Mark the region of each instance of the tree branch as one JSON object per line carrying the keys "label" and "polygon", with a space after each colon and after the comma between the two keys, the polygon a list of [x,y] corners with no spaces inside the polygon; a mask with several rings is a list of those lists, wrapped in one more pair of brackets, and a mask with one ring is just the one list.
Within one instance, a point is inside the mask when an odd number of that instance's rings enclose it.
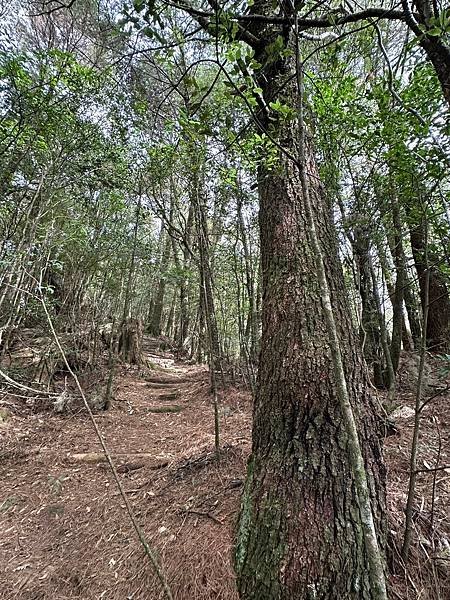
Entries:
{"label": "tree branch", "polygon": [[[380,8],[370,8],[356,13],[345,14],[340,17],[333,13],[321,18],[311,19],[298,17],[298,25],[300,30],[312,28],[328,28],[373,18],[395,20],[407,20],[407,15],[402,11]],[[247,14],[245,15],[231,15],[229,16],[240,24],[255,24],[290,25],[291,21],[283,16],[254,14]],[[216,16],[213,12],[199,10],[185,3],[176,0],[166,3],[171,6],[183,10],[198,20],[199,23],[208,21]]]}

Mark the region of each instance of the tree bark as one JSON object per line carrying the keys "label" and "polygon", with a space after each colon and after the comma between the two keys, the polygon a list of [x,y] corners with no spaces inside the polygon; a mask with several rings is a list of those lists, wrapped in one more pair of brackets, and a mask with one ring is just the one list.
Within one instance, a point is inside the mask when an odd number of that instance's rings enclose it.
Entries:
{"label": "tree bark", "polygon": [[180,284],[180,322],[178,340],[178,345],[181,350],[183,348],[188,335],[190,318],[189,313],[189,282],[186,274],[190,266],[191,261],[188,248],[190,247],[193,222],[194,218],[194,211],[192,203],[190,203],[188,213],[185,232],[185,239],[186,243],[183,249],[183,263],[182,267],[183,271],[182,280]]}
{"label": "tree bark", "polygon": [[420,44],[425,51],[434,68],[442,89],[444,97],[450,108],[450,50],[440,38],[432,37],[428,37],[421,40]]}
{"label": "tree bark", "polygon": [[418,299],[415,292],[413,281],[407,271],[407,277],[404,295],[406,309],[412,337],[414,344],[414,348],[420,348],[421,332],[421,323],[419,313],[420,308]]}
{"label": "tree bark", "polygon": [[373,370],[374,385],[381,389],[386,387],[384,372],[384,368],[382,336],[380,327],[380,323],[384,316],[379,313],[376,300],[374,296],[369,251],[369,239],[368,232],[360,230],[362,228],[355,228],[352,243],[354,253],[357,264],[359,278],[358,285],[362,306],[360,338],[363,345],[364,353],[367,363]]}
{"label": "tree bark", "polygon": [[402,223],[400,209],[397,198],[393,197],[391,202],[392,218],[392,238],[391,249],[396,272],[396,278],[394,292],[391,297],[393,310],[393,320],[390,353],[394,372],[397,373],[399,364],[403,333],[404,321],[403,311],[404,291],[406,284],[406,262],[402,239]]}
{"label": "tree bark", "polygon": [[205,207],[200,198],[200,195],[197,189],[196,212],[196,221],[199,251],[199,263],[200,293],[203,297],[203,304],[204,314],[208,337],[208,353],[210,356],[210,364],[212,369],[220,369],[221,361],[221,357],[213,291],[213,284],[210,263],[209,240]]}
{"label": "tree bark", "polygon": [[[440,17],[437,6],[429,0],[414,0],[413,5],[417,15],[418,23],[409,11],[407,22],[419,39],[419,44],[424,50],[429,60],[432,64],[441,85],[444,97],[450,107],[450,47],[446,44],[444,32],[437,36],[427,34],[427,30],[435,26],[431,21],[432,17]],[[407,10],[407,0],[402,0],[403,7]]]}
{"label": "tree bark", "polygon": [[[331,600],[341,598],[372,599],[361,522],[346,434],[337,400],[323,311],[318,301],[319,293],[313,274],[314,266],[302,203],[303,199],[297,173],[289,161],[283,160],[283,175],[260,171],[260,219],[263,272],[263,330],[254,413],[253,444],[241,514],[236,559],[241,598],[264,600],[312,598]],[[381,536],[384,508],[384,475],[374,407],[369,394],[363,363],[343,294],[345,287],[338,263],[335,238],[328,209],[324,207],[323,193],[316,187],[316,201],[323,246],[327,251],[327,269],[344,350],[347,378],[354,408],[359,416],[360,434],[372,487],[373,507]],[[316,174],[313,157],[307,169]]]}
{"label": "tree bark", "polygon": [[[355,465],[338,395],[324,309],[322,305],[305,199],[298,165],[281,152],[276,168],[259,167],[260,223],[263,307],[261,348],[254,409],[253,444],[241,509],[235,558],[240,597],[245,600],[303,600],[372,599],[386,597],[377,593],[369,564],[362,512],[355,483]],[[378,422],[357,337],[352,325],[338,253],[332,214],[320,182],[312,146],[308,144],[304,150],[312,204],[338,329],[351,404],[355,414],[368,477],[374,518],[380,539],[384,537],[384,470],[377,430]],[[266,105],[276,100],[295,107],[297,102],[289,59],[279,58],[265,68],[258,79]],[[299,157],[299,126],[291,122],[278,122],[272,133],[291,157]],[[281,32],[270,29],[257,32],[267,48]],[[255,2],[255,10],[265,10],[270,3]],[[263,49],[256,59],[267,65]]]}
{"label": "tree bark", "polygon": [[[438,261],[436,256],[430,256],[429,265],[429,295],[428,318],[426,335],[427,341],[427,348],[431,351],[447,351],[450,341],[450,300],[449,291],[446,285],[443,275],[440,273]],[[418,274],[421,300],[423,312],[425,308],[426,271],[427,270],[424,258],[425,252],[425,224],[422,222],[410,228],[410,236],[412,251],[416,269]]]}

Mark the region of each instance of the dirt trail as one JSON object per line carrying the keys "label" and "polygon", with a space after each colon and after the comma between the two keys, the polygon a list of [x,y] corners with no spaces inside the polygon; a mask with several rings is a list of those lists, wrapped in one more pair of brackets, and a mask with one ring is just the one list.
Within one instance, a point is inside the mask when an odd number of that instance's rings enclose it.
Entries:
{"label": "dirt trail", "polygon": [[[233,533],[250,445],[251,402],[248,393],[229,388],[220,397],[222,459],[219,464],[214,459],[213,411],[206,368],[179,363],[170,354],[158,353],[153,343],[145,344],[151,369],[145,374],[128,368],[118,374],[116,398],[110,411],[98,413],[96,417],[139,522],[161,562],[176,600],[237,600],[231,558]],[[61,416],[50,412],[32,413],[20,400],[6,423],[0,425],[0,600],[95,600],[156,600],[162,597],[161,588],[136,538],[109,470],[100,453],[101,449],[84,410]],[[429,525],[433,471],[419,476],[415,525],[421,546],[413,549],[410,573],[414,580],[405,584],[403,572],[391,575],[396,598],[416,598],[418,588],[423,599],[438,597],[425,591],[434,586],[430,565],[441,569],[442,597],[446,597],[448,565],[431,552],[450,538],[448,507],[450,500],[450,470],[437,471],[433,526]],[[403,361],[396,435],[386,438],[385,449],[388,471],[388,502],[391,546],[401,543],[408,474],[408,459],[412,429],[414,396],[407,370],[407,355]],[[444,393],[423,412],[419,467],[450,464],[449,393]],[[74,454],[89,453],[91,458],[81,460]]]}
{"label": "dirt trail", "polygon": [[[218,466],[213,459],[214,435],[213,415],[206,368],[176,362],[172,356],[147,347],[147,358],[154,368],[144,377],[135,370],[122,371],[117,378],[118,388],[112,410],[95,415],[139,521],[151,544],[157,551],[177,599],[235,598],[230,554],[234,516],[237,508],[249,445],[249,400],[245,393],[230,389],[222,401],[221,436],[223,456]],[[74,454],[102,452],[86,414],[80,412],[64,417],[47,413],[12,416],[3,430],[3,459],[0,464],[0,599],[134,599],[160,599],[160,588],[134,534],[108,467],[103,460],[81,460]]]}

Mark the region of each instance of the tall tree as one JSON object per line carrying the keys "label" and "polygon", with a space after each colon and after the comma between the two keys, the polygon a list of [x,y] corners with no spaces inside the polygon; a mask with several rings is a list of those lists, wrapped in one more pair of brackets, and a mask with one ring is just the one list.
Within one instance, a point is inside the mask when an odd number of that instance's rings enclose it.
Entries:
{"label": "tall tree", "polygon": [[[211,2],[214,13],[211,18],[184,4],[178,6],[192,15],[206,31],[235,38],[234,55],[250,92],[256,122],[263,132],[274,161],[263,160],[258,169],[259,213],[262,262],[262,337],[254,412],[253,442],[241,512],[236,553],[239,594],[245,599],[338,598],[387,598],[378,542],[383,546],[384,525],[384,470],[379,443],[376,410],[369,392],[366,372],[348,310],[331,209],[319,178],[311,139],[300,145],[302,122],[295,117],[300,100],[294,55],[297,41],[293,25],[296,9],[288,1],[279,11],[281,23],[272,23],[272,1],[255,1],[250,8],[245,26],[233,27],[216,2]],[[320,300],[324,285],[330,288],[346,382],[340,379],[330,344],[328,293]],[[316,244],[310,228],[311,209],[327,281],[323,281],[315,258]],[[355,417],[360,445],[346,422],[349,411]],[[236,47],[243,41],[252,49],[245,57]],[[348,403],[341,402],[346,384],[348,391]],[[366,474],[358,453],[363,447]]]}

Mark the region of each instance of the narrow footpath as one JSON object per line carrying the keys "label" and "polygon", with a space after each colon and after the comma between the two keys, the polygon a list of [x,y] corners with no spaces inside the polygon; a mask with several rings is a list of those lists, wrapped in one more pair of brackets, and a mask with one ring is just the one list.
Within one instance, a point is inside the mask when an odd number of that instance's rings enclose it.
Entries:
{"label": "narrow footpath", "polygon": [[[249,450],[251,409],[248,394],[231,388],[221,400],[221,459],[218,465],[214,456],[214,423],[207,369],[175,361],[173,355],[157,351],[155,342],[150,339],[145,343],[145,359],[149,368],[144,371],[130,368],[119,372],[116,379],[116,397],[110,410],[95,415],[135,512],[152,548],[156,551],[176,598],[180,600],[237,599],[231,561],[232,534]],[[2,431],[2,458],[0,465],[0,598],[10,600],[117,599],[150,600],[162,598],[160,586],[136,537],[86,412],[79,410],[62,416],[47,412],[11,417]]]}

